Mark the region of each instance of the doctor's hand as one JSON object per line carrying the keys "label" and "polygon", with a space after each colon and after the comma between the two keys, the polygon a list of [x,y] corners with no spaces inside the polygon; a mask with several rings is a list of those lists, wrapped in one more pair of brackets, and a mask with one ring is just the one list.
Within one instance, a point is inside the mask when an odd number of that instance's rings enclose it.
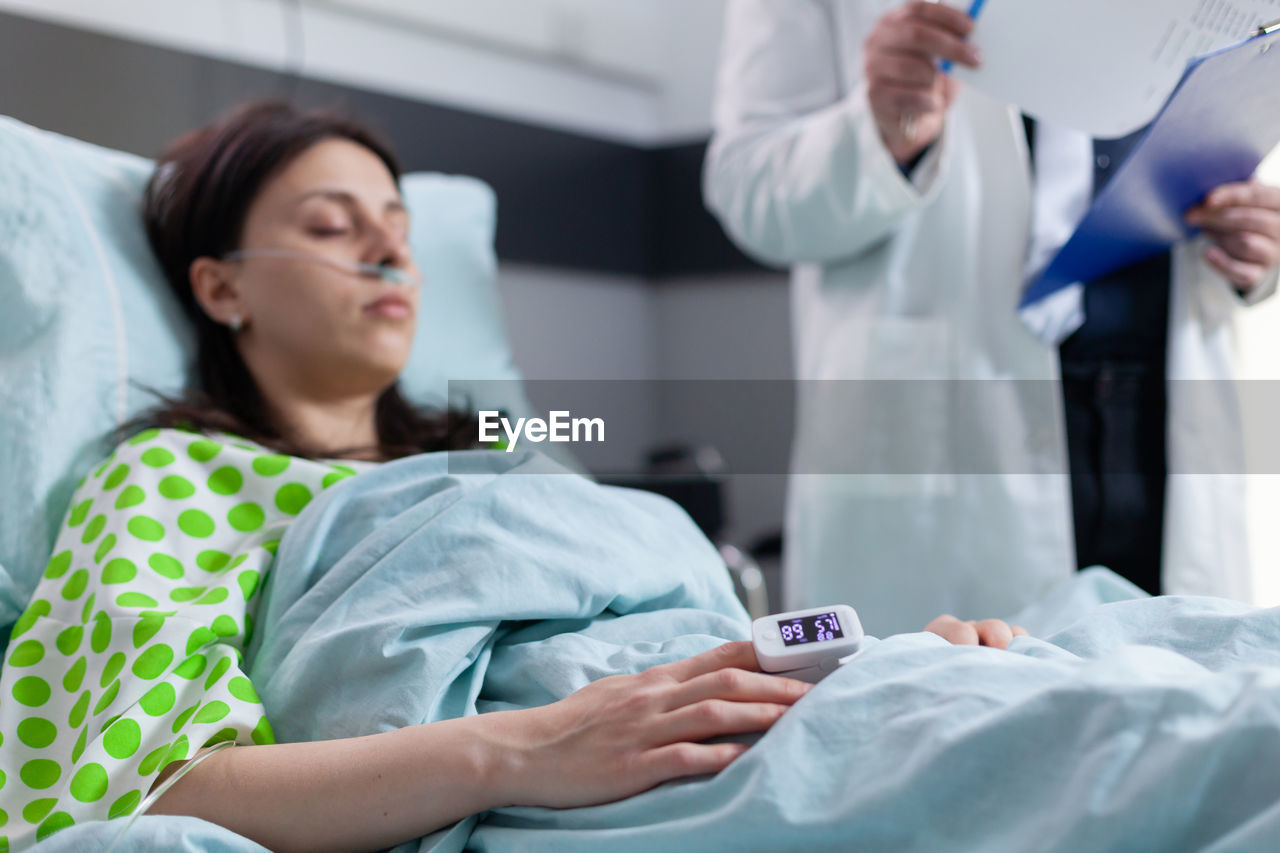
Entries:
{"label": "doctor's hand", "polygon": [[1269,275],[1280,262],[1280,188],[1265,185],[1256,181],[1222,185],[1209,193],[1204,202],[1187,212],[1185,220],[1188,225],[1201,228],[1214,243],[1205,252],[1205,260],[1229,281],[1242,295],[1246,295]]}
{"label": "doctor's hand", "polygon": [[1018,626],[1011,626],[1001,620],[991,619],[979,621],[964,621],[949,615],[942,615],[930,622],[925,631],[937,634],[953,644],[960,645],[977,645],[988,646],[1005,650],[1015,636],[1027,636],[1026,630]]}
{"label": "doctor's hand", "polygon": [[496,723],[498,754],[504,756],[505,768],[495,775],[503,800],[509,804],[567,808],[606,803],[634,795],[673,778],[717,773],[748,749],[742,743],[699,743],[720,736],[759,732],[769,729],[795,701],[807,693],[811,684],[761,673],[751,642],[731,642],[696,656],[649,669],[641,674],[606,677],[586,686],[562,700],[540,708],[483,715]]}
{"label": "doctor's hand", "polygon": [[871,108],[884,143],[897,162],[905,167],[941,135],[946,112],[958,94],[959,84],[938,69],[937,59],[948,59],[956,63],[976,68],[981,60],[977,49],[963,41],[973,30],[973,20],[960,10],[935,3],[914,0],[881,17],[866,42],[865,69]]}

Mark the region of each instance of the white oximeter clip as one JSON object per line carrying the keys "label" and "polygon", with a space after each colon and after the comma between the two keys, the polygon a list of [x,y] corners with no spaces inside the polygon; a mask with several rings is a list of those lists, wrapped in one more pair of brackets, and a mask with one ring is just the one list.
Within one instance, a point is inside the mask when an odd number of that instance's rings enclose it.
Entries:
{"label": "white oximeter clip", "polygon": [[752,641],[762,671],[815,683],[833,671],[847,658],[859,650],[864,634],[856,612],[849,605],[836,605],[781,613],[756,619],[752,624]]}

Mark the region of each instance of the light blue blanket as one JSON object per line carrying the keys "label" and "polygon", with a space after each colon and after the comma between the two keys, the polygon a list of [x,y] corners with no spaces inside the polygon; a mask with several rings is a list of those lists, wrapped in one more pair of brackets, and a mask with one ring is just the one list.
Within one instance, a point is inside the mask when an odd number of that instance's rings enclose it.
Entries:
{"label": "light blue blanket", "polygon": [[[1101,570],[1083,573],[1020,616],[1049,640],[1018,639],[1010,651],[951,646],[933,635],[914,634],[869,641],[867,651],[820,684],[723,774],[664,786],[615,804],[575,810],[509,809],[474,818],[400,850],[560,851],[843,850],[1272,850],[1280,839],[1280,614],[1207,598],[1147,598],[1113,575]],[[385,466],[333,488],[310,506],[283,541],[260,617],[249,670],[281,740],[344,737],[460,715],[551,702],[602,675],[636,671],[747,635],[747,623],[714,551],[679,509],[655,496],[601,487],[562,473],[540,455],[478,453],[420,456]],[[163,849],[175,819],[143,816],[131,831],[132,849]],[[200,824],[210,850],[259,850],[218,828]],[[95,850],[92,827],[73,827],[51,841]]]}

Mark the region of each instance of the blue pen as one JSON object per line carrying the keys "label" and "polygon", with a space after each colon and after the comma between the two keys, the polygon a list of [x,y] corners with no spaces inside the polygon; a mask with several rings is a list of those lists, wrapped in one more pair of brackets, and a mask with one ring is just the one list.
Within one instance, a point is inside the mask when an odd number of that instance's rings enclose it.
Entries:
{"label": "blue pen", "polygon": [[[973,0],[968,13],[969,17],[976,20],[986,0]],[[950,73],[953,67],[953,63],[950,59],[945,59],[941,62],[940,69],[943,73]]]}
{"label": "blue pen", "polygon": [[[916,120],[915,114],[911,112],[905,112],[902,117],[901,131],[903,136],[909,143],[913,141],[915,136]],[[968,13],[969,17],[976,20],[986,0],[973,0]],[[953,62],[947,58],[940,61],[939,69],[945,74],[949,74],[953,67]],[[940,0],[930,0],[930,2],[940,2]]]}

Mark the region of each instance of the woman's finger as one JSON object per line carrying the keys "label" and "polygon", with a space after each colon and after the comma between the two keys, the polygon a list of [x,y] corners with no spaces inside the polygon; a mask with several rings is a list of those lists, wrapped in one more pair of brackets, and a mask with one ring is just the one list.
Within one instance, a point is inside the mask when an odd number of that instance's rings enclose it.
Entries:
{"label": "woman's finger", "polygon": [[976,626],[979,644],[1000,649],[1006,649],[1014,636],[1008,624],[1000,620],[993,619],[979,621]]}
{"label": "woman's finger", "polygon": [[665,664],[652,668],[646,672],[667,676],[681,682],[687,681],[701,675],[723,669],[730,668],[759,672],[760,668],[752,643],[748,641],[735,641],[726,643],[702,653],[686,659]]}
{"label": "woman's finger", "polygon": [[671,743],[703,740],[721,736],[765,731],[781,718],[789,706],[771,703],[739,702],[711,699],[686,706],[670,712],[654,720],[652,733],[657,743]]}
{"label": "woman's finger", "polygon": [[934,633],[942,637],[952,644],[961,645],[978,645],[978,635],[976,627],[973,623],[963,621],[949,615],[944,615],[936,618],[926,626],[925,631]]}
{"label": "woman's finger", "polygon": [[718,773],[748,749],[747,745],[735,743],[711,744],[677,743],[648,751],[635,762],[636,770],[649,788],[670,780],[683,777]]}
{"label": "woman's finger", "polygon": [[762,702],[790,705],[808,692],[813,685],[794,679],[733,668],[726,668],[717,671],[700,675],[682,683],[667,696],[667,710],[672,710],[706,700],[717,699],[739,702]]}

